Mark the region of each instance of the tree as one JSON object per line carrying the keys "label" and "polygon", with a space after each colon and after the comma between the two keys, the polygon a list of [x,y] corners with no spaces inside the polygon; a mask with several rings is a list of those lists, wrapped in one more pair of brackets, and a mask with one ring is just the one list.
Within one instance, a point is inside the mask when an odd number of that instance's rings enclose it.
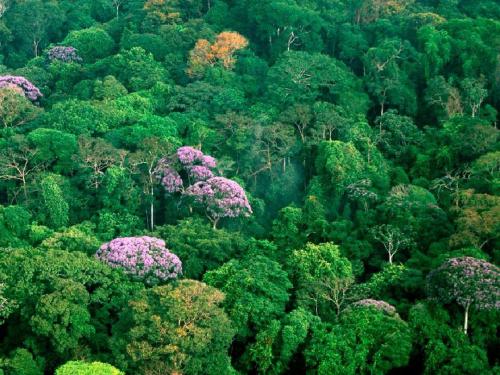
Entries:
{"label": "tree", "polygon": [[203,280],[208,284],[223,291],[227,295],[223,305],[234,323],[239,339],[246,339],[254,335],[254,327],[258,330],[264,327],[273,319],[279,319],[284,315],[289,296],[288,291],[292,286],[286,273],[282,268],[280,264],[264,256],[254,253],[250,253],[241,260],[233,259],[216,269],[206,273]]}
{"label": "tree", "polygon": [[420,42],[423,46],[424,54],[424,70],[426,78],[428,79],[439,74],[444,65],[450,61],[451,57],[451,39],[447,31],[438,29],[433,25],[425,25],[418,30],[417,36]]}
{"label": "tree", "polygon": [[365,113],[367,105],[367,97],[361,88],[361,82],[343,63],[326,55],[320,54],[311,54],[301,51],[292,51],[282,54],[269,71],[267,78],[267,94],[273,102],[284,108],[295,103],[309,103],[317,100],[328,101],[341,106],[353,113]]}
{"label": "tree", "polygon": [[[73,280],[56,280],[53,286],[54,290],[41,296],[35,308],[34,316],[31,319],[31,325],[34,332],[41,337],[45,337],[51,341],[57,353],[63,354],[78,347],[79,341],[89,337],[96,332],[91,323],[91,315],[88,309],[90,301],[90,295],[83,285]],[[55,324],[59,321],[63,321],[65,325]]]}
{"label": "tree", "polygon": [[469,311],[471,307],[478,310],[487,309],[499,309],[498,303],[500,292],[500,269],[496,266],[483,260],[477,259],[470,257],[462,257],[458,258],[452,258],[446,261],[439,267],[428,275],[427,279],[429,296],[438,300],[444,303],[455,302],[461,306],[464,310],[464,317],[463,332],[467,335],[468,331]]}
{"label": "tree", "polygon": [[159,160],[156,166],[155,171],[167,193],[171,194],[179,192],[183,193],[187,193],[188,186],[191,187],[193,183],[202,182],[214,177],[213,169],[217,167],[217,160],[210,156],[203,154],[203,152],[190,146],[181,146],[173,156],[166,156]]}
{"label": "tree", "polygon": [[325,102],[317,102],[314,106],[315,123],[313,133],[314,138],[318,141],[332,141],[337,138],[336,135],[344,133],[347,128],[351,125],[351,121],[344,108]]}
{"label": "tree", "polygon": [[449,79],[448,81],[442,76],[437,76],[429,80],[425,93],[425,99],[428,105],[432,107],[438,107],[440,114],[444,114],[448,117],[452,117],[456,115],[463,115],[463,108],[462,99],[459,90],[453,86]]}
{"label": "tree", "polygon": [[403,12],[403,11],[416,0],[405,0],[401,1],[387,0],[362,0],[360,1],[353,1],[351,6],[354,8],[354,21],[356,24],[363,23],[370,23],[376,21],[381,17],[385,17]]}
{"label": "tree", "polygon": [[67,175],[71,173],[75,168],[73,156],[78,153],[78,148],[77,137],[72,134],[65,133],[54,129],[39,128],[32,131],[27,135],[27,139],[32,147],[37,150],[34,160],[35,163],[39,163],[55,172]]}
{"label": "tree", "polygon": [[472,78],[466,78],[461,82],[461,86],[463,91],[464,103],[473,118],[477,115],[480,109],[483,102],[488,95],[488,91],[484,87],[484,78],[480,80],[470,79]]}
{"label": "tree", "polygon": [[95,225],[89,222],[83,222],[76,225],[71,226],[68,228],[51,234],[41,242],[40,247],[46,249],[64,250],[70,252],[74,252],[76,251],[83,252],[90,256],[95,255],[96,249],[100,248],[101,242],[96,236],[95,231],[96,230]]}
{"label": "tree", "polygon": [[407,323],[402,320],[396,312],[394,307],[382,301],[366,300],[351,305],[341,313],[339,323],[334,325],[330,330],[325,330],[324,326],[318,325],[313,331],[313,337],[310,345],[306,350],[306,362],[309,368],[315,369],[318,374],[357,374],[362,373],[383,374],[394,368],[405,366],[409,360],[412,344],[411,333]]}
{"label": "tree", "polygon": [[409,323],[413,333],[415,349],[422,353],[422,359],[423,373],[427,375],[434,374],[442,375],[454,373],[461,374],[469,374],[490,373],[490,368],[486,351],[479,346],[472,343],[467,336],[464,335],[454,327],[450,326],[451,318],[444,308],[436,304],[422,303],[418,303],[411,308],[409,315]]}
{"label": "tree", "polygon": [[332,188],[338,195],[342,195],[347,186],[363,178],[366,172],[366,164],[361,154],[352,143],[346,143],[339,141],[325,141],[320,144],[316,161],[316,168],[319,174],[323,175],[327,181],[332,184]]}
{"label": "tree", "polygon": [[403,249],[407,248],[412,242],[412,240],[398,228],[394,226],[390,225],[383,224],[383,225],[378,226],[372,230],[373,238],[382,244],[388,255],[388,260],[390,264],[392,264],[394,255]]}
{"label": "tree", "polygon": [[[234,259],[226,263],[217,269],[207,272],[203,278],[206,283],[224,292],[226,297],[223,305],[232,321],[237,333],[234,347],[243,346],[245,350],[241,357],[237,359],[238,369],[248,369],[253,367],[252,361],[261,368],[269,368],[269,351],[273,347],[269,343],[279,330],[279,320],[285,315],[285,308],[289,298],[288,290],[292,286],[280,264],[253,251],[240,260]],[[253,345],[249,345],[254,339],[258,341]]]}
{"label": "tree", "polygon": [[125,151],[115,149],[111,144],[100,138],[93,138],[82,136],[78,138],[79,153],[74,156],[75,160],[80,163],[82,169],[87,170],[90,174],[88,181],[89,186],[97,190],[101,184],[104,176],[107,169],[124,161],[125,155]]}
{"label": "tree", "polygon": [[212,45],[207,39],[201,39],[197,41],[194,49],[190,52],[189,59],[189,65],[186,72],[191,76],[199,76],[203,75],[204,71],[207,67],[219,64],[226,69],[232,69],[236,62],[234,55],[237,51],[245,48],[248,46],[248,42],[246,38],[236,32],[223,32],[218,34],[214,43]]}
{"label": "tree", "polygon": [[333,305],[338,316],[347,301],[347,293],[354,282],[354,277],[350,261],[346,258],[341,256],[339,247],[331,243],[327,243],[316,245],[308,243],[304,248],[293,252],[290,258],[289,263],[296,281],[298,301],[300,305],[311,306],[312,304],[314,313],[325,318],[329,316],[329,306]]}
{"label": "tree", "polygon": [[211,374],[230,373],[231,365],[227,353],[233,334],[229,319],[220,306],[224,299],[224,293],[203,283],[191,280],[182,280],[177,284],[158,286],[144,290],[138,298],[131,300],[128,307],[121,315],[119,323],[113,327],[113,342],[115,358],[122,368],[138,373]]}
{"label": "tree", "polygon": [[109,364],[100,362],[70,361],[59,367],[56,371],[54,375],[124,375],[124,373],[113,366]]}
{"label": "tree", "polygon": [[308,129],[312,124],[313,120],[312,112],[310,106],[302,104],[296,104],[285,111],[282,115],[283,121],[287,123],[291,123],[295,128],[300,136],[302,143],[305,143]]}
{"label": "tree", "polygon": [[245,193],[242,187],[235,181],[222,177],[213,177],[203,181],[197,182],[189,187],[186,191],[185,196],[194,198],[194,201],[202,205],[206,210],[206,214],[215,229],[220,219],[227,217],[233,218],[249,216],[253,213]]}
{"label": "tree", "polygon": [[[92,27],[85,29],[71,31],[66,37],[63,42],[63,44],[76,48],[84,61],[90,63],[107,56],[111,53],[114,47],[114,41],[105,30],[97,27]],[[95,48],[95,46],[99,46],[99,48]]]}
{"label": "tree", "polygon": [[35,118],[39,114],[40,109],[31,103],[24,95],[19,93],[16,89],[5,87],[7,88],[0,88],[0,123],[6,128],[22,126]]}
{"label": "tree", "polygon": [[179,258],[167,249],[164,240],[152,237],[144,236],[142,237],[135,237],[117,238],[108,243],[102,244],[96,254],[96,258],[112,267],[121,268],[128,274],[148,284],[155,284],[177,278],[182,272],[182,264]]}
{"label": "tree", "polygon": [[200,280],[206,272],[217,268],[231,259],[239,257],[247,248],[247,242],[244,236],[237,232],[230,231],[223,229],[214,230],[212,226],[202,219],[194,217],[180,220],[173,225],[156,226],[155,237],[168,238],[168,243],[176,252],[180,259],[182,259],[183,273],[184,277]]}
{"label": "tree", "polygon": [[116,18],[118,19],[119,17],[120,7],[121,9],[123,5],[127,4],[128,0],[111,0],[111,2],[116,11]]}
{"label": "tree", "polygon": [[[16,201],[20,192],[22,192],[25,200],[28,200],[28,186],[35,174],[43,168],[43,164],[36,161],[37,150],[32,148],[24,137],[20,135],[16,135],[11,138],[7,144],[1,145],[0,152],[0,179],[6,181],[12,181],[16,183],[10,200]],[[17,183],[22,184],[18,189]]]}
{"label": "tree", "polygon": [[0,246],[7,247],[24,246],[29,234],[29,228],[32,216],[28,210],[22,206],[18,205],[11,205],[6,207],[0,206],[0,233],[1,239]]}
{"label": "tree", "polygon": [[178,6],[179,4],[179,0],[168,1],[164,0],[149,0],[145,2],[143,9],[147,12],[147,18],[154,22],[160,23],[167,23],[174,22],[179,19],[180,15]]}
{"label": "tree", "polygon": [[74,358],[79,353],[99,353],[104,357],[109,356],[109,333],[116,320],[118,313],[141,286],[129,282],[123,274],[77,251],[71,253],[59,250],[25,249],[6,249],[0,253],[0,280],[5,281],[4,295],[8,301],[16,301],[6,319],[3,337],[4,342],[23,347],[36,354],[37,363],[45,364],[46,371],[50,372],[68,357]]}
{"label": "tree", "polygon": [[478,194],[471,190],[464,190],[459,192],[457,199],[458,206],[455,212],[457,213],[456,226],[456,232],[450,238],[450,245],[454,247],[465,246],[474,246],[483,249],[487,245],[495,242],[499,235],[499,225],[498,217],[500,210],[500,199],[498,196],[486,194]]}
{"label": "tree", "polygon": [[129,50],[123,51],[111,58],[109,62],[106,60],[106,68],[113,76],[117,77],[119,81],[123,83],[128,90],[132,92],[151,88],[155,83],[164,81],[168,79],[168,74],[159,62],[155,60],[152,53],[148,52],[141,47],[133,47]]}
{"label": "tree", "polygon": [[0,88],[4,89],[7,88],[15,91],[20,94],[24,95],[26,98],[32,101],[36,101],[42,97],[42,94],[38,87],[37,87],[27,79],[21,76],[4,75],[0,77]]}
{"label": "tree", "polygon": [[306,236],[304,232],[303,214],[303,210],[297,207],[289,206],[283,208],[279,211],[278,216],[273,222],[272,236],[273,240],[280,248],[295,249],[304,245],[306,241]]}
{"label": "tree", "polygon": [[43,203],[43,211],[44,222],[50,227],[56,229],[67,226],[69,219],[68,215],[69,211],[69,206],[60,187],[61,177],[53,174],[49,174],[43,178],[40,184],[42,201]]}
{"label": "tree", "polygon": [[169,154],[171,146],[169,142],[166,142],[159,138],[151,137],[143,140],[140,144],[140,148],[134,153],[130,155],[129,161],[134,171],[140,175],[144,193],[148,196],[149,204],[149,212],[148,219],[150,230],[154,231],[154,222],[155,187],[158,183],[158,178],[159,168],[158,162],[162,155]]}
{"label": "tree", "polygon": [[15,2],[10,10],[6,15],[8,24],[11,25],[17,38],[17,50],[26,57],[38,57],[43,48],[49,43],[51,38],[59,34],[66,20],[66,16],[59,5],[53,2],[46,2],[39,0],[28,0],[20,3]]}
{"label": "tree", "polygon": [[57,60],[66,63],[74,62],[77,63],[82,61],[81,57],[78,54],[77,49],[71,46],[54,46],[47,52],[47,56],[51,62],[52,61]]}
{"label": "tree", "polygon": [[423,137],[421,133],[410,117],[398,115],[397,111],[389,110],[375,120],[378,126],[378,135],[376,136],[377,142],[386,155],[398,158],[406,152],[410,146],[419,145]]}
{"label": "tree", "polygon": [[7,374],[24,375],[43,375],[43,369],[41,365],[34,360],[33,354],[29,351],[23,348],[19,348],[10,353],[9,358],[0,358],[0,370]]}
{"label": "tree", "polygon": [[416,95],[415,90],[410,80],[407,75],[407,70],[401,68],[402,63],[410,59],[412,54],[413,50],[409,42],[396,39],[390,39],[388,38],[383,41],[378,46],[368,49],[363,59],[366,74],[365,78],[368,89],[380,106],[380,116],[384,115],[387,105],[393,105],[398,107],[401,113],[405,113],[414,114],[416,110]]}

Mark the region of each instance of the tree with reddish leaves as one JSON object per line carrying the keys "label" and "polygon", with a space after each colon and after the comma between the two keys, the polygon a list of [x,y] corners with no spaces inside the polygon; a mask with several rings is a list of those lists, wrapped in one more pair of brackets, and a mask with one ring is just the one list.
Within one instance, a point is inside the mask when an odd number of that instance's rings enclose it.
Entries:
{"label": "tree with reddish leaves", "polygon": [[455,302],[464,308],[464,323],[463,330],[466,335],[468,328],[469,312],[471,307],[477,310],[483,310],[500,309],[500,268],[490,263],[483,260],[470,257],[459,257],[449,259],[436,269],[429,274],[427,278],[428,284],[428,293],[430,297],[445,303]]}
{"label": "tree with reddish leaves", "polygon": [[224,68],[229,70],[233,68],[236,62],[234,55],[237,51],[246,48],[248,45],[248,40],[237,32],[223,32],[216,36],[216,40],[212,45],[207,39],[198,39],[194,48],[190,53],[189,60],[189,64],[187,72],[190,76],[202,76],[206,68],[207,67],[219,64]]}

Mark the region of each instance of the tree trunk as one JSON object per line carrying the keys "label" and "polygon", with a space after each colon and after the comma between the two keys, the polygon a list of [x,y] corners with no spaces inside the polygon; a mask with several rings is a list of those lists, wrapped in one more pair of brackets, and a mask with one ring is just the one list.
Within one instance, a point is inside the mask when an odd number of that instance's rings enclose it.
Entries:
{"label": "tree trunk", "polygon": [[155,203],[151,202],[150,207],[150,221],[151,231],[155,230],[154,229],[154,204]]}
{"label": "tree trunk", "polygon": [[464,334],[467,335],[468,333],[468,318],[470,303],[468,302],[465,307],[464,322],[464,328],[463,326]]}

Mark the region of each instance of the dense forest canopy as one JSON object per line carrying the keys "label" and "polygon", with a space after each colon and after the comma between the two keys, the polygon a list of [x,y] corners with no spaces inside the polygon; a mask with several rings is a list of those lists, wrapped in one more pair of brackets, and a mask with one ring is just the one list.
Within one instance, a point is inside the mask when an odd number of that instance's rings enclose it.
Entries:
{"label": "dense forest canopy", "polygon": [[500,145],[498,137],[500,98],[500,3],[491,0],[0,0],[0,367],[0,375],[62,375],[385,374],[495,374],[499,373],[500,247]]}

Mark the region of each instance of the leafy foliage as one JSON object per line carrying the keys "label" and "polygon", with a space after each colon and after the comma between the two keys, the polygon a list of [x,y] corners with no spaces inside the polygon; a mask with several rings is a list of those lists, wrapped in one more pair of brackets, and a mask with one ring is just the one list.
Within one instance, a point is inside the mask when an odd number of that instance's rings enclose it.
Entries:
{"label": "leafy foliage", "polygon": [[500,261],[500,181],[498,129],[500,101],[500,5],[494,0],[94,0],[0,0],[0,375],[65,373],[202,374],[491,374],[498,373],[498,265]]}

